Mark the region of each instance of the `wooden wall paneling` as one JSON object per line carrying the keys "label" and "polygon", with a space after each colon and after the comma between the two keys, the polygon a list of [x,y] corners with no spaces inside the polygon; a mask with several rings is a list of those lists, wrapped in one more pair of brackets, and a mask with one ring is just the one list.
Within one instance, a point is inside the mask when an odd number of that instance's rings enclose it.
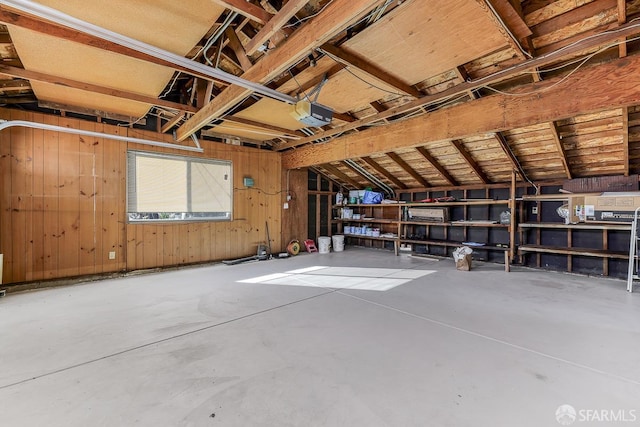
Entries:
{"label": "wooden wall paneling", "polygon": [[199,244],[200,246],[200,261],[208,261],[213,259],[211,256],[211,222],[202,222],[199,224],[200,228],[199,238],[200,238]]}
{"label": "wooden wall paneling", "polygon": [[[259,152],[260,168],[262,178],[265,182],[264,191],[264,216],[269,225],[269,233],[271,241],[271,249],[274,254],[284,250],[281,231],[282,205],[280,202],[281,196],[281,176],[280,155],[275,155],[272,153],[264,150]],[[269,179],[270,175],[274,175],[273,178]],[[272,179],[277,176],[278,179]]]}
{"label": "wooden wall paneling", "polygon": [[[131,259],[127,259],[127,252],[120,247],[120,227],[126,225],[126,210],[120,210],[120,157],[121,153],[120,146],[122,142],[107,139],[103,139],[103,167],[102,184],[103,194],[102,201],[103,205],[102,216],[102,236],[104,256],[102,260],[103,272],[113,272],[122,269],[121,264],[129,265],[131,263],[135,264],[136,247],[135,233],[128,233],[132,246]],[[109,252],[116,252],[116,260],[109,260]],[[112,133],[123,134],[119,129],[108,129]],[[130,230],[134,230],[134,226],[130,226]]]}
{"label": "wooden wall paneling", "polygon": [[[17,265],[7,264],[5,281],[11,283],[28,280],[35,280],[156,267],[228,258],[255,253],[256,244],[266,241],[265,221],[269,222],[272,250],[277,253],[284,247],[281,197],[280,190],[284,187],[279,154],[270,152],[210,143],[206,157],[232,160],[234,165],[234,187],[239,188],[245,175],[252,175],[260,189],[235,191],[235,221],[185,224],[126,224],[126,144],[103,138],[88,138],[53,132],[17,128],[13,143],[11,130],[0,134],[0,220],[0,247],[9,263],[20,253],[21,258]],[[122,134],[131,131],[103,124],[36,114],[34,120],[52,124]],[[136,130],[132,135],[157,140],[158,135]],[[30,206],[12,213],[12,207],[26,201]],[[306,190],[306,173],[301,173],[301,188]],[[116,253],[116,260],[108,260],[111,251]],[[308,237],[304,229],[299,239]],[[0,109],[7,119],[10,113]]]}
{"label": "wooden wall paneling", "polygon": [[147,224],[139,224],[134,227],[136,245],[135,248],[135,264],[132,266],[128,266],[128,269],[142,269],[145,265],[144,258],[145,250],[144,252],[145,241],[145,237],[144,230]]}
{"label": "wooden wall paneling", "polygon": [[[79,136],[79,195],[79,275],[95,274],[97,261],[96,256],[96,251],[97,235],[99,231],[96,220],[97,212],[97,197],[95,167],[97,161],[96,150],[98,143],[96,138],[85,136]],[[92,122],[78,121],[78,128],[90,131],[95,131],[95,126]]]}
{"label": "wooden wall paneling", "polygon": [[[125,270],[127,266],[126,263],[126,198],[127,194],[126,187],[126,175],[127,161],[126,157],[127,147],[127,143],[116,142],[115,146],[117,150],[118,167],[117,171],[118,175],[117,198],[117,209],[118,214],[115,219],[117,228],[117,245],[116,266],[118,270]],[[128,129],[116,128],[115,131],[119,133],[124,133],[128,134]]]}
{"label": "wooden wall paneling", "polygon": [[174,254],[174,243],[173,241],[175,224],[163,224],[160,231],[159,230],[159,235],[162,240],[162,258],[163,266],[170,266],[176,264]]}
{"label": "wooden wall paneling", "polygon": [[[93,174],[93,183],[95,195],[92,202],[95,204],[94,215],[95,233],[94,237],[95,241],[95,273],[102,273],[104,270],[104,264],[108,259],[108,250],[105,249],[104,240],[103,214],[104,210],[104,191],[103,187],[104,167],[104,158],[105,140],[97,137],[93,139],[93,145],[95,158]],[[96,132],[104,132],[104,125],[101,123],[96,123],[92,125]]]}
{"label": "wooden wall paneling", "polygon": [[[33,136],[31,129],[15,127],[10,129],[11,141],[11,155],[12,159],[11,166],[12,186],[11,203],[12,225],[12,268],[14,281],[26,281],[27,262],[26,258],[31,255],[30,245],[26,244],[28,240],[27,231],[27,215],[31,208],[30,184],[28,178],[31,163],[28,157],[27,151],[32,151],[32,140]],[[31,113],[15,110],[11,111],[11,120],[30,120]],[[26,148],[31,145],[30,150]]]}
{"label": "wooden wall paneling", "polygon": [[[27,137],[25,141],[23,170],[25,175],[25,189],[23,203],[25,219],[25,238],[26,250],[24,255],[25,261],[25,280],[32,280],[34,263],[34,244],[35,240],[40,240],[33,234],[34,212],[34,160],[34,129],[29,129],[26,133]],[[24,118],[31,121],[33,120],[33,113],[26,113]]]}
{"label": "wooden wall paneling", "polygon": [[189,243],[188,224],[180,224],[177,230],[178,244],[177,250],[178,258],[178,264],[184,264],[188,263],[189,259]]}
{"label": "wooden wall paneling", "polygon": [[[24,281],[26,276],[25,254],[26,246],[26,220],[25,216],[26,206],[25,201],[26,197],[25,168],[25,161],[26,155],[25,150],[27,131],[22,128],[11,128],[6,132],[10,135],[8,143],[10,152],[9,177],[10,181],[9,192],[9,215],[11,219],[11,231],[8,235],[10,245],[7,257],[5,254],[5,266],[11,271],[13,281]],[[24,113],[19,111],[11,111],[11,119],[25,120]]]}
{"label": "wooden wall paneling", "polygon": [[282,194],[282,203],[286,202],[287,174],[289,175],[289,194],[292,196],[289,202],[289,209],[283,210],[282,217],[282,244],[284,248],[292,240],[297,238],[303,246],[303,241],[312,236],[307,236],[308,232],[308,172],[307,168],[291,170],[282,172],[282,189],[286,190]]}
{"label": "wooden wall paneling", "polygon": [[[60,132],[59,139],[60,150],[59,155],[59,172],[60,180],[59,184],[60,210],[59,220],[60,234],[60,252],[59,275],[64,277],[75,276],[79,275],[79,239],[80,235],[79,228],[80,224],[79,175],[79,136]],[[71,127],[77,126],[72,119],[60,118],[60,125]]]}
{"label": "wooden wall paneling", "polygon": [[[11,282],[13,277],[10,262],[12,257],[11,248],[12,243],[11,238],[12,223],[11,210],[11,141],[10,132],[4,131],[0,133],[0,238],[0,252],[4,254],[3,283]],[[9,111],[2,110],[2,119],[9,119],[10,115]]]}
{"label": "wooden wall paneling", "polygon": [[200,248],[199,227],[198,222],[192,222],[187,224],[186,228],[188,239],[188,263],[194,263],[200,261]]}
{"label": "wooden wall paneling", "polygon": [[[44,237],[45,233],[44,224],[44,207],[45,205],[44,192],[45,179],[44,174],[44,131],[39,129],[33,129],[32,173],[32,211],[30,229],[30,241],[32,248],[32,258],[31,269],[27,271],[26,281],[36,280],[40,280],[44,278]],[[43,115],[35,112],[32,119],[37,122],[43,122]]]}
{"label": "wooden wall paneling", "polygon": [[[43,141],[44,149],[43,153],[44,159],[43,175],[44,179],[44,229],[45,233],[43,236],[44,240],[43,244],[44,262],[44,270],[43,278],[47,279],[58,277],[58,269],[60,253],[60,249],[59,206],[59,137],[60,133],[45,131]],[[45,124],[59,125],[59,121],[57,117],[53,116],[44,116],[43,120]]]}
{"label": "wooden wall paneling", "polygon": [[136,264],[136,247],[137,243],[135,229],[135,225],[128,224],[126,228],[126,232],[127,240],[126,244],[127,248],[126,253],[126,259],[127,269],[133,269]]}

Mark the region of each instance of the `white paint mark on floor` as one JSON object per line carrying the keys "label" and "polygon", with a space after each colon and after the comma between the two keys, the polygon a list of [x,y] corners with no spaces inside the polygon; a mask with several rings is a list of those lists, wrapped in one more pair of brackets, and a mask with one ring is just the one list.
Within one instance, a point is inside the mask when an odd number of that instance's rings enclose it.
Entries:
{"label": "white paint mark on floor", "polygon": [[238,281],[242,283],[258,283],[275,285],[317,287],[324,288],[347,289],[386,291],[409,282],[413,280],[435,272],[434,270],[414,270],[379,268],[335,267],[314,266],[302,269],[256,277]]}

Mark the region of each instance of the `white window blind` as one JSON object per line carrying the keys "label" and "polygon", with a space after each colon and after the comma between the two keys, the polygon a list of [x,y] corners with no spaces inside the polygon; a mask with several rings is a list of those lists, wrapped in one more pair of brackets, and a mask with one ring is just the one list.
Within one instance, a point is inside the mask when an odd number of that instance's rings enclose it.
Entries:
{"label": "white window blind", "polygon": [[127,158],[127,213],[130,221],[230,220],[232,212],[232,162],[136,151],[128,151]]}

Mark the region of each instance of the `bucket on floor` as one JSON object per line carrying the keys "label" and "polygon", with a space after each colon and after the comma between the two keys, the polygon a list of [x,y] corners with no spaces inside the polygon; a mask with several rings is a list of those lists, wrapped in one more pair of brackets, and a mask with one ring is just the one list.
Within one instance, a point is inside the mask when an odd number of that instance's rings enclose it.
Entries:
{"label": "bucket on floor", "polygon": [[339,252],[344,250],[344,235],[333,235],[332,238],[333,247],[335,252]]}
{"label": "bucket on floor", "polygon": [[320,254],[325,254],[330,252],[331,242],[331,237],[321,236],[319,237],[318,238],[318,249]]}

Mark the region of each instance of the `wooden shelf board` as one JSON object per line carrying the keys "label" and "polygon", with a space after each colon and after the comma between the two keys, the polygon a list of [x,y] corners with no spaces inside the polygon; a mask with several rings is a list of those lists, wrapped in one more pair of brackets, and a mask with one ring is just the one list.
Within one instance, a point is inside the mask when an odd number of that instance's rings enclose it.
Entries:
{"label": "wooden shelf board", "polygon": [[417,202],[402,204],[402,206],[415,207],[436,207],[459,206],[470,206],[493,205],[504,205],[509,204],[509,200],[481,200],[477,201],[473,200],[467,200],[469,201],[446,202],[431,202],[415,203]]}
{"label": "wooden shelf board", "polygon": [[388,204],[355,204],[337,205],[333,205],[332,208],[345,208],[343,207],[352,208],[365,208],[386,207],[393,207],[398,208],[398,206],[403,206],[407,205],[405,203],[397,204],[390,204],[386,203]]}
{"label": "wooden shelf board", "polygon": [[[462,242],[449,241],[433,240],[419,240],[405,239],[401,238],[400,241],[402,243],[421,244],[425,245],[444,246],[454,247],[465,246]],[[509,248],[486,245],[484,246],[468,246],[471,248],[478,251],[483,250],[498,250],[505,251],[509,250]]]}
{"label": "wooden shelf board", "polygon": [[447,226],[470,227],[487,227],[504,228],[508,228],[509,226],[504,224],[483,222],[465,221],[439,222],[419,221],[403,221],[399,222],[403,225],[436,226]]}
{"label": "wooden shelf board", "polygon": [[601,194],[600,192],[596,193],[565,193],[552,194],[530,195],[523,195],[521,199],[524,201],[566,201],[569,197],[574,196],[597,196]]}
{"label": "wooden shelf board", "polygon": [[517,248],[520,253],[528,252],[557,254],[574,255],[607,258],[628,259],[628,252],[619,252],[607,250],[586,248],[572,248],[538,245],[524,245]]}
{"label": "wooden shelf board", "polygon": [[342,222],[342,223],[346,222],[367,223],[393,224],[398,224],[399,221],[397,220],[381,218],[382,219],[371,218],[373,219],[335,219],[332,221],[337,222]]}
{"label": "wooden shelf board", "polygon": [[521,228],[538,228],[573,229],[596,230],[616,230],[631,231],[631,224],[625,224],[615,223],[617,224],[593,223],[567,224],[561,223],[522,223],[518,225]]}
{"label": "wooden shelf board", "polygon": [[347,237],[363,239],[378,240],[383,241],[390,241],[395,242],[399,240],[399,238],[397,237],[378,237],[362,235],[354,234],[344,234],[345,237]]}

